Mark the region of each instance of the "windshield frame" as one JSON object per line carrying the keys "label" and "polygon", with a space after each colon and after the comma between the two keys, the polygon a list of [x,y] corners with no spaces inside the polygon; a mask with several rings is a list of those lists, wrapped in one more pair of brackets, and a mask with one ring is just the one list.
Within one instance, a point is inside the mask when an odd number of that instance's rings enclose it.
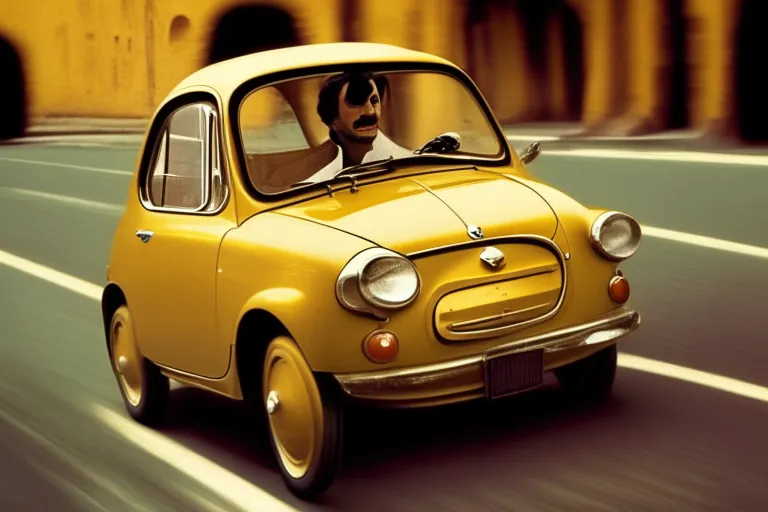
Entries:
{"label": "windshield frame", "polygon": [[228,102],[228,119],[241,179],[249,194],[258,201],[267,203],[281,201],[327,188],[328,182],[321,182],[295,187],[290,187],[286,190],[270,194],[257,189],[251,180],[248,171],[243,134],[240,128],[240,110],[245,100],[252,94],[261,89],[286,81],[307,79],[328,74],[354,70],[373,68],[375,73],[396,73],[421,72],[445,74],[461,83],[472,97],[484,115],[500,147],[499,157],[486,157],[474,155],[430,154],[416,154],[394,160],[394,166],[433,165],[458,166],[477,165],[497,167],[514,165],[510,145],[493,111],[475,84],[464,71],[441,63],[402,61],[386,61],[388,62],[328,64],[286,70],[255,77],[245,81],[234,90]]}

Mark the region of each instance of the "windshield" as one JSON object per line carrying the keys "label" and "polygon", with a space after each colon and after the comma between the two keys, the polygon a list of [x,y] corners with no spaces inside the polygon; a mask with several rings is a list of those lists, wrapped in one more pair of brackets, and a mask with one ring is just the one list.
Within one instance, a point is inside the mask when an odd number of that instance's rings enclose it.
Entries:
{"label": "windshield", "polygon": [[497,160],[505,154],[505,146],[485,112],[472,93],[457,77],[436,71],[390,71],[378,73],[367,71],[342,72],[298,78],[259,88],[245,96],[240,105],[238,123],[249,179],[256,190],[265,194],[276,194],[319,183],[325,183],[346,172],[366,172],[366,163],[385,161],[394,168],[405,159],[417,159],[438,155],[448,163]]}

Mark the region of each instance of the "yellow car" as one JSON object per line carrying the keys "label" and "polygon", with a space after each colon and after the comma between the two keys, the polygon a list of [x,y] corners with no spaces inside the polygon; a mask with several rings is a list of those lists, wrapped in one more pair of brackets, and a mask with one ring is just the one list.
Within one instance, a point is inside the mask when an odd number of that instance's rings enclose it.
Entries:
{"label": "yellow car", "polygon": [[616,340],[639,327],[640,314],[628,306],[629,284],[617,266],[636,252],[642,238],[639,224],[629,214],[588,208],[530,175],[525,166],[539,154],[537,143],[516,154],[478,88],[458,66],[435,56],[388,45],[368,43],[329,43],[266,51],[214,64],[187,76],[162,102],[152,120],[131,182],[127,204],[114,236],[102,304],[108,352],[128,412],[135,420],[151,426],[162,420],[169,397],[169,379],[258,404],[267,420],[270,441],[287,487],[307,500],[331,486],[342,456],[342,409],[351,405],[426,407],[476,399],[494,399],[537,388],[545,372],[553,371],[564,388],[582,398],[597,399],[611,391],[617,363]]}

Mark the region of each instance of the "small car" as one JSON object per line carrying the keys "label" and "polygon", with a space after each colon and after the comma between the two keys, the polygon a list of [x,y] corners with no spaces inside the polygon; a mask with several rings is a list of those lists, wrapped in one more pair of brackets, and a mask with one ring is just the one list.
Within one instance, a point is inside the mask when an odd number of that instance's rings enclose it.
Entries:
{"label": "small car", "polygon": [[640,313],[629,306],[630,286],[618,265],[634,255],[642,241],[640,224],[627,213],[589,208],[533,176],[526,168],[541,151],[537,142],[516,153],[477,86],[459,66],[437,56],[381,43],[326,43],[264,51],[209,65],[184,78],[164,99],[152,118],[130,182],[126,207],[114,234],[101,305],[109,358],[129,415],[145,425],[159,425],[167,409],[171,380],[258,405],[284,482],[293,494],[308,501],[332,486],[342,457],[343,411],[350,406],[429,407],[471,400],[492,400],[536,389],[551,370],[566,391],[584,399],[600,399],[611,391],[617,366],[617,341],[640,326]]}

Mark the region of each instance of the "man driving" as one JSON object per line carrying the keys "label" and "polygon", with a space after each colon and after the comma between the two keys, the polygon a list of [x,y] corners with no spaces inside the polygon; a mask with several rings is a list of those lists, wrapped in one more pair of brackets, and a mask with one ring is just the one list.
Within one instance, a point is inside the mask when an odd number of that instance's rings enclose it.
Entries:
{"label": "man driving", "polygon": [[346,72],[329,77],[324,83],[319,93],[317,111],[322,121],[329,129],[330,140],[339,148],[336,158],[329,164],[302,183],[309,183],[328,179],[345,167],[362,163],[391,157],[398,158],[413,155],[413,152],[396,144],[379,131],[379,121],[381,117],[381,100],[386,91],[388,83],[385,77],[363,72]]}

